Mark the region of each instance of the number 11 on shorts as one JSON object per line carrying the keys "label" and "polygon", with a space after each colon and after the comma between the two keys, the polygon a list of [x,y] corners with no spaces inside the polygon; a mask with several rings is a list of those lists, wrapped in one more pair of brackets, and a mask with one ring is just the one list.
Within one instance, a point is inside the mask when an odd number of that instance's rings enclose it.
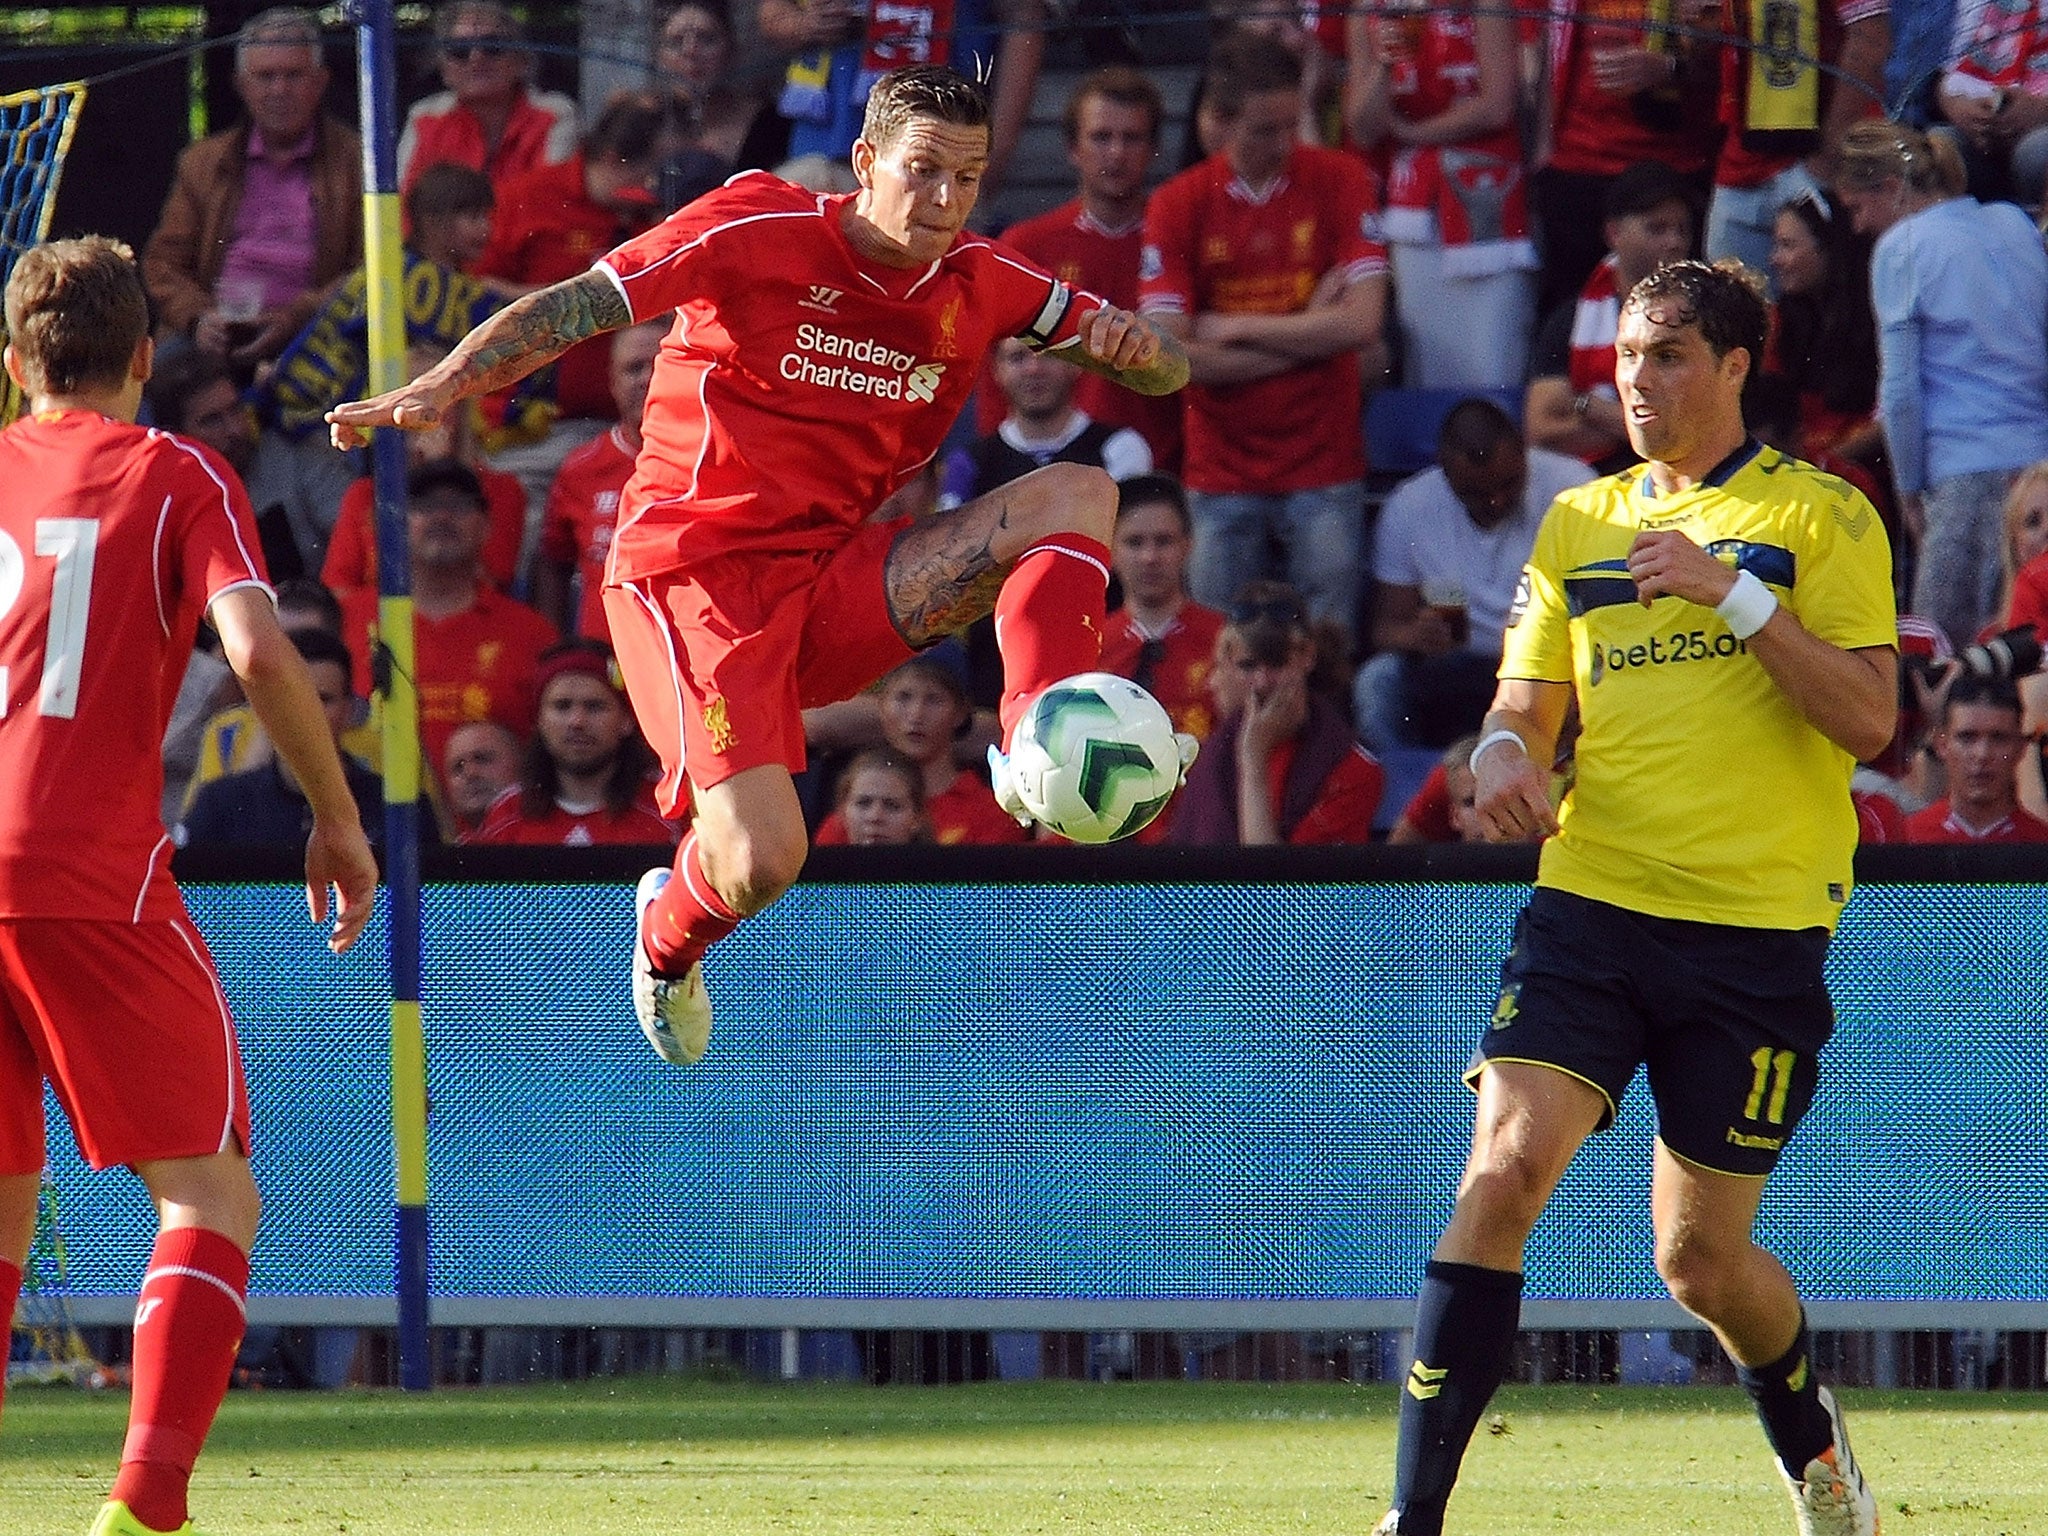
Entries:
{"label": "number 11 on shorts", "polygon": [[[1760,1047],[1750,1055],[1754,1070],[1753,1083],[1743,1111],[1744,1118],[1752,1122],[1762,1119],[1772,1124],[1783,1124],[1797,1056],[1792,1050],[1773,1051],[1767,1047]],[[1768,1105],[1764,1101],[1768,1092]]]}

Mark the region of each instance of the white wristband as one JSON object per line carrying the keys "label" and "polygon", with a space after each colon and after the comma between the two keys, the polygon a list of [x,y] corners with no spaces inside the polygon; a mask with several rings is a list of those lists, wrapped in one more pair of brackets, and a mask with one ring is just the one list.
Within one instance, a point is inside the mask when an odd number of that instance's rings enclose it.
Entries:
{"label": "white wristband", "polygon": [[1490,748],[1501,743],[1512,743],[1527,755],[1526,744],[1516,731],[1502,727],[1484,736],[1473,749],[1468,759],[1468,768],[1476,774],[1480,758]]}
{"label": "white wristband", "polygon": [[1756,575],[1748,571],[1738,573],[1730,591],[1715,609],[1737,639],[1747,640],[1764,627],[1779,606],[1777,598]]}

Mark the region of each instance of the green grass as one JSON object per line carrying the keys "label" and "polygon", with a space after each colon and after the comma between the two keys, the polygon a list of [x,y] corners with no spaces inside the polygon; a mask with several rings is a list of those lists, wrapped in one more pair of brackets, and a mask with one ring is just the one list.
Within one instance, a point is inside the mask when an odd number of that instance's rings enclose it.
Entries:
{"label": "green grass", "polygon": [[[673,1536],[1026,1536],[1044,1531],[1153,1536],[1362,1536],[1382,1510],[1390,1473],[1395,1403],[1392,1387],[1024,1384],[916,1389],[722,1384],[667,1377],[552,1388],[320,1395],[236,1393],[227,1404],[195,1483],[194,1508],[215,1536],[551,1534]],[[1790,1530],[1789,1514],[1746,1401],[1731,1390],[1510,1389],[1497,1401],[1500,1433],[1480,1432],[1452,1509],[1451,1532],[1489,1536],[1745,1536]],[[1882,1499],[1887,1536],[2048,1532],[2048,1396],[1849,1393],[1856,1444]],[[122,1431],[126,1399],[43,1388],[12,1393],[0,1442],[0,1532],[83,1532],[101,1496]]]}

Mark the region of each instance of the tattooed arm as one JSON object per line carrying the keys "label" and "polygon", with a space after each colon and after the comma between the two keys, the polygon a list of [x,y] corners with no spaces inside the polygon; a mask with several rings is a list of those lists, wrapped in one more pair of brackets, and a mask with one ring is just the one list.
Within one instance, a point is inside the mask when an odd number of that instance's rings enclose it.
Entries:
{"label": "tattooed arm", "polygon": [[1143,395],[1162,396],[1176,392],[1189,381],[1189,359],[1180,341],[1143,317],[1107,305],[1094,311],[1080,323],[1078,341],[1056,350],[1052,354]]}
{"label": "tattooed arm", "polygon": [[343,450],[368,442],[370,429],[381,426],[423,430],[439,424],[447,407],[463,399],[496,391],[536,371],[582,340],[632,323],[627,303],[610,275],[594,269],[521,298],[480,324],[442,361],[405,386],[364,401],[346,403],[326,413],[335,447]]}

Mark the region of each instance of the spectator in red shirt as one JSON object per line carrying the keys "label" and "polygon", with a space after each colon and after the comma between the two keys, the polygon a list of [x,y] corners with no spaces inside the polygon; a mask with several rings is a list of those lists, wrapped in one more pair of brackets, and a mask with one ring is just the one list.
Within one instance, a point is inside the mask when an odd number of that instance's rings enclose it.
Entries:
{"label": "spectator in red shirt", "polygon": [[609,429],[570,453],[563,461],[548,495],[534,580],[534,604],[564,631],[609,641],[609,627],[601,597],[605,562],[617,522],[620,497],[642,445],[641,418],[667,322],[658,319],[610,333],[609,383],[619,418]]}
{"label": "spectator in red shirt", "polygon": [[[1827,192],[1805,191],[1788,200],[1775,216],[1768,264],[1778,292],[1763,370],[1764,378],[1783,377],[1798,391],[1797,434],[1783,447],[1816,465],[1826,452],[1867,462],[1881,453],[1884,439],[1874,420],[1878,372],[1878,342],[1869,278],[1870,241],[1852,230],[1849,211]],[[1882,512],[1890,503],[1888,494],[1871,497]]]}
{"label": "spectator in red shirt", "polygon": [[2048,842],[2048,825],[2028,814],[2018,803],[2017,772],[2028,742],[2021,729],[2021,704],[2012,682],[1965,672],[1950,684],[1933,748],[1946,773],[1948,794],[1906,819],[1906,841],[1917,843],[1973,843]]}
{"label": "spectator in red shirt", "polygon": [[[969,726],[973,711],[962,666],[956,665],[953,654],[924,652],[899,666],[881,682],[881,724],[886,747],[922,772],[926,815],[934,842],[941,844],[1017,844],[1031,841],[1031,833],[1002,811],[987,783],[973,771],[960,767],[954,748]],[[820,847],[849,841],[847,822],[837,810],[822,823],[814,840]]]}
{"label": "spectator in red shirt", "polygon": [[914,765],[885,748],[861,752],[848,764],[840,781],[835,814],[845,833],[844,841],[850,846],[902,846],[932,841],[932,831],[926,815],[923,773]]}
{"label": "spectator in red shirt", "polygon": [[[558,637],[553,625],[528,606],[500,593],[480,559],[489,531],[485,494],[475,472],[457,460],[441,459],[414,467],[408,478],[408,544],[413,577],[415,670],[423,761],[437,770],[447,759],[448,737],[459,723],[490,718],[523,735],[533,720],[537,659]],[[378,593],[361,587],[344,599],[344,638],[353,652],[357,676],[372,678],[371,652],[377,641]]]}
{"label": "spectator in red shirt", "polygon": [[519,22],[507,7],[487,0],[455,0],[436,12],[437,64],[445,90],[419,101],[409,112],[396,151],[401,191],[409,190],[426,165],[453,160],[501,182],[541,166],[563,162],[574,152],[578,128],[577,107],[570,97],[532,89],[533,60]]}
{"label": "spectator in red shirt", "polygon": [[[622,94],[606,107],[586,136],[580,151],[562,164],[541,167],[504,182],[495,212],[491,241],[479,263],[479,272],[524,293],[585,274],[597,259],[653,222],[658,213],[657,190],[663,164],[682,142],[670,107],[649,94]],[[609,381],[609,348],[596,336],[561,354],[553,365],[556,422],[544,439],[498,453],[497,466],[519,475],[533,499],[543,499],[565,455],[617,418]]]}
{"label": "spectator in red shirt", "polygon": [[1220,44],[1211,59],[1210,96],[1225,125],[1222,151],[1159,188],[1147,210],[1142,312],[1187,344],[1193,382],[1186,393],[1184,469],[1196,534],[1190,581],[1196,599],[1221,607],[1248,578],[1277,575],[1272,549],[1316,615],[1352,632],[1365,545],[1360,352],[1379,345],[1387,302],[1386,251],[1365,232],[1373,195],[1370,174],[1357,156],[1295,142],[1302,95],[1302,64],[1288,49],[1264,36],[1240,33]]}
{"label": "spectator in red shirt", "polygon": [[2048,544],[2048,462],[2039,462],[2021,471],[2007,497],[2004,510],[2004,537],[2001,548],[2004,568],[2004,592],[1991,627],[1997,630],[2030,623],[2041,633],[2048,634]]}
{"label": "spectator in red shirt", "polygon": [[1237,671],[1243,683],[1244,706],[1222,720],[1186,778],[1169,838],[1172,843],[1201,845],[1352,844],[1368,842],[1385,779],[1380,763],[1358,743],[1337,699],[1310,685],[1318,662],[1317,642],[1302,597],[1286,584],[1256,580],[1242,590],[1218,642],[1218,666]]}
{"label": "spectator in red shirt", "polygon": [[481,828],[486,813],[502,793],[518,784],[522,746],[519,735],[495,720],[466,722],[449,734],[442,771],[451,823],[449,833],[456,841],[464,840]]}
{"label": "spectator in red shirt", "polygon": [[1192,529],[1185,494],[1177,481],[1165,475],[1141,475],[1122,481],[1111,549],[1113,568],[1121,587],[1124,602],[1107,616],[1101,668],[1133,680],[1153,694],[1166,709],[1176,728],[1205,741],[1215,720],[1209,686],[1216,641],[1225,621],[1223,613],[1193,601],[1186,593],[1185,576],[1192,543]]}
{"label": "spectator in red shirt", "polygon": [[677,830],[660,816],[652,795],[653,754],[640,737],[608,644],[576,638],[550,648],[539,660],[536,678],[538,701],[534,735],[527,744],[519,782],[495,800],[472,842],[537,846],[674,845]]}
{"label": "spectator in red shirt", "polygon": [[[475,473],[485,498],[489,532],[481,556],[486,573],[502,592],[516,589],[528,496],[518,477],[485,464],[475,445],[475,407],[465,402],[439,426],[405,436],[408,470],[449,459],[464,464]],[[376,589],[378,578],[373,478],[365,474],[350,483],[343,495],[319,574],[323,584],[342,598],[360,589]],[[441,359],[446,349],[416,346],[408,350],[408,366],[414,377]]]}
{"label": "spectator in red shirt", "polygon": [[[1157,158],[1165,109],[1157,86],[1141,72],[1125,66],[1109,66],[1082,77],[1061,117],[1068,161],[1076,171],[1078,197],[1047,212],[1008,227],[1002,239],[1069,285],[1102,295],[1110,303],[1129,310],[1138,307],[1148,172]],[[1173,397],[1145,397],[1088,373],[1077,385],[1073,403],[1097,422],[1134,429],[1146,438],[1156,468],[1178,474],[1181,455],[1181,402]],[[979,431],[995,432],[1005,409],[1001,392],[984,386],[977,392]]]}
{"label": "spectator in red shirt", "polygon": [[1606,474],[1634,463],[1615,383],[1615,342],[1622,303],[1636,284],[1666,262],[1683,259],[1692,248],[1695,224],[1694,192],[1687,181],[1659,162],[1645,160],[1603,181],[1605,217],[1600,226],[1609,254],[1599,262],[1574,299],[1559,305],[1544,319],[1533,348],[1524,414],[1528,442],[1533,446],[1577,457]]}

